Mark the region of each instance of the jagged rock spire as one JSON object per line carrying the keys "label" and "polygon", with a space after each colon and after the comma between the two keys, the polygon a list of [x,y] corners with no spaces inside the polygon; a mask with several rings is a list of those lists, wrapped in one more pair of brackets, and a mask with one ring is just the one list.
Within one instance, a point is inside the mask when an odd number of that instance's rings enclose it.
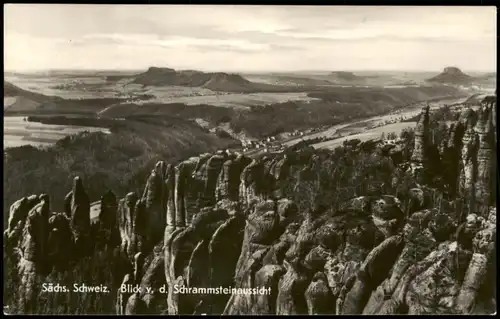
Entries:
{"label": "jagged rock spire", "polygon": [[476,198],[479,204],[486,205],[490,204],[491,194],[496,191],[490,187],[494,184],[491,183],[495,176],[492,177],[493,169],[496,164],[494,160],[494,156],[495,140],[493,122],[492,116],[493,112],[492,108],[487,106],[481,110],[475,129],[477,136],[478,134],[479,141],[477,157],[477,165],[476,172],[477,170],[476,190]]}
{"label": "jagged rock spire", "polygon": [[413,153],[411,158],[412,162],[421,163],[424,161],[426,157],[425,150],[427,146],[429,129],[429,119],[430,107],[428,104],[422,109],[421,113],[420,118],[416,126],[415,131],[415,144]]}
{"label": "jagged rock spire", "polygon": [[[438,266],[447,262],[460,262],[457,268],[467,270],[460,301],[466,305],[475,302],[469,288],[488,279],[486,274],[490,256],[487,249],[494,247],[492,231],[486,228],[475,238],[473,248],[465,248],[452,239],[456,224],[449,213],[436,210],[412,211],[406,218],[398,198],[381,194],[356,199],[336,212],[317,210],[325,213],[304,218],[297,205],[288,199],[267,199],[270,186],[264,185],[269,177],[283,181],[291,173],[287,157],[270,158],[252,162],[248,157],[236,171],[240,177],[230,169],[223,171],[229,157],[215,155],[205,162],[192,158],[178,165],[178,175],[164,174],[166,166],[160,163],[152,176],[161,177],[157,179],[150,178],[147,189],[141,199],[134,191],[119,202],[119,225],[125,247],[130,247],[127,264],[133,267],[121,282],[126,285],[139,284],[143,287],[155,287],[167,284],[168,295],[160,298],[141,293],[120,292],[117,302],[117,314],[153,313],[165,310],[165,304],[152,302],[153,298],[167,299],[169,314],[220,312],[227,314],[271,313],[284,314],[305,312],[305,303],[311,314],[331,311],[331,306],[337,300],[337,313],[376,314],[395,312],[393,305],[399,302],[399,294],[415,297],[409,307],[410,314],[429,305],[436,298],[433,292],[425,288],[437,286],[436,280],[455,283],[455,274],[441,274]],[[166,232],[164,244],[147,251],[139,249],[138,238],[152,231],[151,212],[159,207],[165,213],[165,199],[178,199],[179,216],[183,222],[175,231]],[[238,288],[271,287],[277,294],[252,299],[243,293],[228,296],[229,300],[200,299],[200,295],[175,294],[173,288],[176,284],[188,287],[220,287],[229,283]],[[234,214],[222,206],[193,209],[192,199],[215,196],[220,192],[222,200],[256,201],[251,209]],[[430,189],[411,189],[419,210],[426,206],[433,195]],[[418,137],[425,146],[428,131],[428,108],[425,108],[420,122]],[[386,269],[368,296],[364,288],[378,269]],[[491,111],[486,126],[477,125],[477,132],[471,131],[475,140],[491,131]],[[222,176],[224,191],[213,190],[218,170]],[[167,190],[177,189],[176,197],[159,192],[170,177]],[[309,166],[323,165],[321,156],[315,156]],[[304,297],[300,305],[293,299],[298,290]],[[201,189],[190,187],[199,177]],[[456,310],[452,304],[442,311],[448,313]],[[467,262],[472,254],[482,262]],[[32,269],[20,269],[24,279]],[[243,186],[241,195],[236,190],[241,182]],[[477,219],[477,224],[495,223]],[[391,286],[384,284],[395,278],[395,284]],[[297,164],[303,167],[308,161],[304,160]],[[30,218],[39,218],[37,210]],[[423,252],[409,255],[408,251]],[[468,306],[460,310],[466,314]],[[175,222],[174,215],[167,220]],[[477,232],[467,230],[472,236]],[[496,219],[496,214],[488,219]],[[375,186],[374,190],[384,188]]]}

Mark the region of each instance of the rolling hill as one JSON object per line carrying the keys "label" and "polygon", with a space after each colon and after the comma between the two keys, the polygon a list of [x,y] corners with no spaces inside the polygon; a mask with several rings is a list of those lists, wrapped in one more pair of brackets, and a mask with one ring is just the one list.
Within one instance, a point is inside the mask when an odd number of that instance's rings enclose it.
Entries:
{"label": "rolling hill", "polygon": [[496,87],[496,82],[497,76],[495,72],[489,72],[491,73],[486,73],[476,77],[474,83],[477,84],[487,86]]}
{"label": "rolling hill", "polygon": [[9,111],[13,112],[20,111],[50,110],[56,108],[56,103],[62,101],[63,99],[59,97],[52,96],[48,96],[41,94],[25,90],[18,87],[9,82],[4,81],[4,112]]}
{"label": "rolling hill", "polygon": [[464,93],[459,88],[441,85],[434,85],[425,87],[380,88],[338,87],[329,88],[329,91],[307,93],[314,100],[308,101],[290,101],[283,103],[275,103],[243,110],[218,107],[203,104],[195,105],[187,105],[180,103],[140,103],[124,103],[110,106],[98,114],[102,118],[112,118],[142,115],[154,115],[158,116],[167,115],[179,117],[185,119],[202,119],[214,125],[228,122],[237,133],[241,131],[254,138],[262,138],[272,135],[326,125],[334,125],[357,118],[377,115],[418,102],[446,98],[463,97]]}
{"label": "rolling hill", "polygon": [[22,89],[15,85],[9,82],[4,80],[4,115],[19,115],[48,114],[52,115],[67,114],[95,114],[109,106],[115,104],[130,100],[122,98],[103,98],[81,99],[67,99],[56,96],[50,96]]}

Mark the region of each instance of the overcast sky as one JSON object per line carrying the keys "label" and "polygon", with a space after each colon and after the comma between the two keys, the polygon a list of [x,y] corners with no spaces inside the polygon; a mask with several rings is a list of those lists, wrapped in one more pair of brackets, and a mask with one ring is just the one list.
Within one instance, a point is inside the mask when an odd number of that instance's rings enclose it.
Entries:
{"label": "overcast sky", "polygon": [[4,12],[4,61],[6,70],[79,69],[142,69],[153,65],[181,69],[196,69],[208,71],[256,71],[325,70],[440,70],[446,66],[456,66],[466,71],[496,71],[496,7],[363,7],[341,6],[253,6],[136,5],[6,4]]}

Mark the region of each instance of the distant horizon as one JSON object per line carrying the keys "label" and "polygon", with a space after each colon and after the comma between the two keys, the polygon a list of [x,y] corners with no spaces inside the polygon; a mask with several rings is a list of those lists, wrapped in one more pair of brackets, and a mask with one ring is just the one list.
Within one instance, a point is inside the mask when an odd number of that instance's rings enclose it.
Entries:
{"label": "distant horizon", "polygon": [[277,6],[269,5],[107,5],[41,4],[5,4],[4,17],[4,68],[16,72],[52,70],[142,70],[152,66],[166,65],[179,71],[187,69],[214,72],[246,73],[311,71],[315,70],[376,71],[383,69],[390,71],[425,70],[436,72],[447,66],[456,65],[471,72],[489,72],[496,69],[496,6]]}
{"label": "distant horizon", "polygon": [[431,70],[405,69],[373,69],[369,70],[359,69],[342,69],[336,70],[314,69],[268,70],[255,70],[251,71],[239,70],[216,70],[177,68],[166,66],[157,66],[155,65],[144,68],[129,68],[131,69],[124,68],[120,69],[104,68],[58,68],[42,69],[20,70],[10,70],[4,69],[4,74],[9,73],[28,74],[50,72],[129,72],[146,72],[150,67],[167,68],[174,69],[177,71],[183,71],[192,70],[209,73],[221,72],[222,73],[260,74],[271,73],[294,73],[319,72],[323,73],[338,72],[350,72],[354,73],[358,72],[362,73],[383,72],[397,72],[420,73],[442,73],[446,67],[456,67],[465,73],[497,73],[496,70],[476,70],[464,69],[458,66],[446,66],[438,70],[436,69]]}

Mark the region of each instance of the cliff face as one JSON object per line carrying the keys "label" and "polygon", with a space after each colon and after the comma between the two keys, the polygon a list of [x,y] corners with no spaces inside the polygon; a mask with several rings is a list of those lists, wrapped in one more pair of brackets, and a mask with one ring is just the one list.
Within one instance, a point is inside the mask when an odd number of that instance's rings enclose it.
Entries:
{"label": "cliff face", "polygon": [[[136,293],[115,291],[116,314],[282,314],[467,314],[480,312],[493,307],[494,294],[487,284],[496,269],[491,267],[495,254],[496,209],[491,207],[491,175],[495,165],[492,111],[485,106],[475,123],[470,121],[473,115],[469,110],[462,122],[456,123],[442,150],[456,165],[456,178],[462,182],[458,197],[467,192],[473,199],[473,207],[466,218],[456,217],[454,198],[436,208],[430,204],[432,189],[416,184],[408,193],[411,205],[404,204],[398,197],[381,192],[366,195],[361,191],[352,192],[352,199],[339,204],[337,208],[317,206],[308,211],[302,211],[297,203],[287,198],[292,176],[300,176],[303,185],[308,182],[315,166],[335,165],[323,155],[304,150],[255,160],[240,154],[203,154],[173,165],[158,161],[147,181],[142,196],[131,192],[118,201],[112,192],[107,192],[98,202],[90,203],[81,179],[75,179],[73,189],[66,197],[66,214],[51,213],[47,195],[26,197],[12,204],[4,238],[12,258],[18,263],[17,270],[21,285],[18,290],[19,312],[34,312],[39,280],[55,269],[55,273],[96,250],[112,251],[119,267],[113,274],[115,283],[141,286],[142,290]],[[415,136],[415,149],[412,160],[425,168],[429,113],[427,108]],[[236,288],[228,293],[192,290],[199,288]],[[361,152],[367,145],[351,145],[351,152]],[[402,183],[397,174],[392,177],[395,185]],[[384,154],[384,144],[376,150]],[[387,190],[391,187],[386,185],[377,189]],[[163,285],[167,293],[158,292]]]}

